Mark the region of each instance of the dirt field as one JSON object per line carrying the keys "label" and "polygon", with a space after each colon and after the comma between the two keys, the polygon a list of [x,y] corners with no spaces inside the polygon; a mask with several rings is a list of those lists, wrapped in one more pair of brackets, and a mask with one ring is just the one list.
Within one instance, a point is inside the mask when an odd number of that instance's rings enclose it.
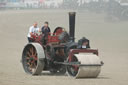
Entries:
{"label": "dirt field", "polygon": [[56,28],[54,27],[60,26],[65,27],[68,31],[68,11],[54,11],[50,10],[46,11],[40,10],[23,10],[19,11],[0,11],[0,85],[70,85],[68,84],[77,85],[128,85],[128,22],[124,21],[119,21],[109,22],[105,20],[106,15],[86,12],[81,12],[77,13],[76,20],[76,40],[80,39],[83,35],[84,36],[90,39],[91,47],[94,48],[98,48],[99,50],[100,56],[102,60],[103,60],[105,64],[102,68],[102,71],[98,78],[76,79],[66,76],[67,75],[61,76],[53,76],[49,74],[44,73],[43,72],[41,76],[32,76],[25,73],[20,62],[21,58],[22,51],[24,46],[27,42],[27,33],[30,26],[36,21],[39,23],[39,27],[41,27],[44,21],[49,21],[52,31]]}

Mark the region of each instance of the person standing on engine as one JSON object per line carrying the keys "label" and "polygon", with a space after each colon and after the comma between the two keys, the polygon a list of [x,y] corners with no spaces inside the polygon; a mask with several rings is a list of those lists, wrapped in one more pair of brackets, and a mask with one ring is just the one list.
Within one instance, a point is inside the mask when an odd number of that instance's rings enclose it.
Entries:
{"label": "person standing on engine", "polygon": [[41,42],[42,40],[43,44],[46,44],[47,42],[48,36],[50,33],[51,32],[49,26],[48,27],[49,23],[47,22],[48,21],[44,22],[44,25],[41,29],[41,31],[43,35]]}
{"label": "person standing on engine", "polygon": [[33,25],[33,26],[30,27],[29,30],[27,37],[28,37],[28,42],[33,42],[34,41],[32,36],[38,33],[39,32],[38,23],[36,21]]}
{"label": "person standing on engine", "polygon": [[48,25],[50,24],[47,22],[48,21],[44,22],[44,25],[41,29],[42,35],[43,33],[45,37],[47,35],[51,32],[49,27]]}

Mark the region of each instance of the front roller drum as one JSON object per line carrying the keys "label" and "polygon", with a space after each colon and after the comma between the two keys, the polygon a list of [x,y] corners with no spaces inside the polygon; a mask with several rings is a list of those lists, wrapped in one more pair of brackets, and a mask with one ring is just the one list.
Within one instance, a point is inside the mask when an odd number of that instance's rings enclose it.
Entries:
{"label": "front roller drum", "polygon": [[44,62],[45,56],[44,51],[41,45],[37,43],[30,43],[26,45],[23,51],[22,56],[22,64],[24,69],[26,73],[34,75],[38,75],[41,74],[41,73],[44,68],[45,63]]}
{"label": "front roller drum", "polygon": [[[101,62],[98,56],[96,55],[92,55],[80,54],[76,54],[73,56],[72,57],[71,61],[69,58],[68,61],[70,63],[72,63],[72,65],[68,65],[67,68],[68,75],[76,78],[96,78],[99,74],[101,70]],[[74,65],[73,63],[74,61]],[[79,63],[76,63],[77,62]]]}

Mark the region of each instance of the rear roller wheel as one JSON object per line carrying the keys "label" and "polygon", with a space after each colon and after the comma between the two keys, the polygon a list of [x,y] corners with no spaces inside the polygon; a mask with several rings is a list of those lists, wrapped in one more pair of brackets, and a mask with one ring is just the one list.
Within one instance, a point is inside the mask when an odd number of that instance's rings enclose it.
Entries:
{"label": "rear roller wheel", "polygon": [[44,63],[45,65],[44,61],[45,57],[44,51],[41,45],[37,43],[29,43],[31,44],[27,44],[24,49],[22,55],[22,61],[23,67],[26,73],[34,75],[39,75],[42,71],[44,67]]}

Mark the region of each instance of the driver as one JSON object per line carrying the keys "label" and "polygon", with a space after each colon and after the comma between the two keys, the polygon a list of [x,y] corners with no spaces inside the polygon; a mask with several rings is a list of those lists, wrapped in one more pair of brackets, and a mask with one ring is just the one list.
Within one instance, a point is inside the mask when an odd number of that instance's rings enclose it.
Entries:
{"label": "driver", "polygon": [[39,29],[37,25],[39,24],[36,22],[33,24],[34,25],[29,28],[29,32],[27,36],[28,38],[28,42],[34,42],[34,40],[32,36],[38,33],[39,31]]}
{"label": "driver", "polygon": [[90,48],[90,45],[89,40],[84,37],[78,41],[78,47],[76,48],[80,48],[81,50],[81,48],[85,49]]}

